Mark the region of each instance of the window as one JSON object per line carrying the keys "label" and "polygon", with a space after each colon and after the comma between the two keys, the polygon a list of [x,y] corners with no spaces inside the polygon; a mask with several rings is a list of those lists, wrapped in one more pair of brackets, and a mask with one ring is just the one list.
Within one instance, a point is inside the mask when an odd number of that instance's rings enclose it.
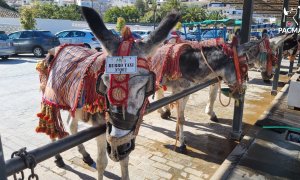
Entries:
{"label": "window", "polygon": [[85,35],[85,33],[80,31],[74,31],[73,33],[74,35],[72,36],[77,37],[84,37]]}
{"label": "window", "polygon": [[65,32],[62,32],[56,35],[59,39],[60,38],[70,37],[69,34],[71,32],[67,31],[63,31]]}
{"label": "window", "polygon": [[33,32],[31,31],[24,31],[23,33],[22,31],[20,38],[32,38],[33,36]]}
{"label": "window", "polygon": [[0,34],[0,40],[7,40],[8,38],[9,37],[5,34]]}
{"label": "window", "polygon": [[13,33],[9,35],[9,39],[18,39],[20,36],[21,32],[15,32],[17,33]]}

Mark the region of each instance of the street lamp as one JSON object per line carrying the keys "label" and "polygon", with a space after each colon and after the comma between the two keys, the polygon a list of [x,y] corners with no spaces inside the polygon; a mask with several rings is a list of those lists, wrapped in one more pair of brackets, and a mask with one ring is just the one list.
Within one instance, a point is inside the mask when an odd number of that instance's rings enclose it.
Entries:
{"label": "street lamp", "polygon": [[149,0],[148,3],[150,8],[153,8],[154,18],[153,23],[153,27],[155,31],[156,16],[156,12],[158,8],[159,10],[160,6],[160,2],[159,4],[156,0]]}

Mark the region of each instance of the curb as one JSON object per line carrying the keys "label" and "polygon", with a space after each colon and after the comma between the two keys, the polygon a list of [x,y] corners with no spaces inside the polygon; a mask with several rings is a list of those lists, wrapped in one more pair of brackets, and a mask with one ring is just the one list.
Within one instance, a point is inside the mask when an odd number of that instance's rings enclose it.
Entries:
{"label": "curb", "polygon": [[[232,172],[236,166],[237,166],[244,155],[255,141],[256,139],[256,135],[260,132],[261,128],[257,126],[254,126],[254,127],[250,129],[237,146],[232,151],[221,165],[210,179],[213,180],[222,180],[229,179]],[[279,92],[275,97],[271,103],[271,104],[263,113],[258,119],[257,121],[265,119],[269,115],[270,111],[278,102],[282,97],[288,90],[290,81],[288,81],[288,82]],[[297,75],[298,74],[294,74],[293,77]]]}

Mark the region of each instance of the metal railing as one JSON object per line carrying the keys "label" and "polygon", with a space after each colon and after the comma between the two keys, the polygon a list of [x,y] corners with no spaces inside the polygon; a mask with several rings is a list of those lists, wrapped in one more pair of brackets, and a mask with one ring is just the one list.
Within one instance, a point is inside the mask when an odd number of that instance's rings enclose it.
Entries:
{"label": "metal railing", "polygon": [[[28,154],[32,155],[35,159],[36,163],[39,163],[56,155],[67,150],[76,146],[82,143],[98,136],[104,133],[106,129],[105,125],[95,127],[91,127],[77,133],[64,138],[57,141],[38,148],[28,152]],[[207,87],[211,85],[218,82],[217,77],[204,83],[192,87],[174,95],[170,96],[164,98],[154,102],[149,105],[146,110],[146,114],[150,113],[168,104]],[[6,175],[7,177],[12,175],[27,168],[25,164],[23,159],[19,157],[15,157],[10,159],[5,162]],[[2,147],[0,140],[0,151]],[[2,167],[1,165],[0,163],[0,167]]]}

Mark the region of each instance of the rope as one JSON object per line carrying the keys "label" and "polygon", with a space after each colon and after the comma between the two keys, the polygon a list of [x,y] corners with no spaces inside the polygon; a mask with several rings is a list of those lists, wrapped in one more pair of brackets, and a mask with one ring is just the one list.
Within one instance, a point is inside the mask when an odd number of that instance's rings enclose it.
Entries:
{"label": "rope", "polygon": [[229,100],[227,104],[225,104],[222,102],[221,95],[221,80],[217,74],[212,68],[209,64],[206,58],[203,53],[202,48],[201,51],[200,51],[205,63],[211,71],[216,77],[218,79],[219,95],[219,100],[220,104],[224,107],[228,107],[230,104],[231,100],[231,96],[230,95]]}

